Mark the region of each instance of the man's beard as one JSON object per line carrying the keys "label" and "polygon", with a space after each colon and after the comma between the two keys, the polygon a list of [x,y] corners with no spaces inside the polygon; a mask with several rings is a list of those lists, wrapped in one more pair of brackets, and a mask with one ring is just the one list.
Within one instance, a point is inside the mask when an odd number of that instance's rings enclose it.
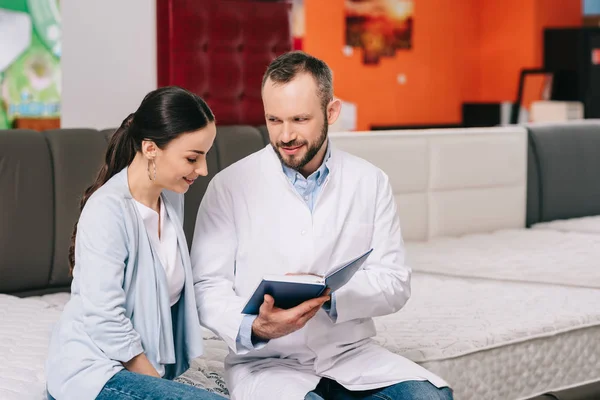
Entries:
{"label": "man's beard", "polygon": [[[312,144],[305,141],[294,140],[289,142],[280,142],[276,144],[271,142],[272,147],[276,150],[276,153],[283,164],[295,170],[299,171],[315,157],[327,139],[328,133],[328,125],[325,121],[321,130],[321,134]],[[292,156],[286,159],[282,153],[281,147],[292,148],[308,144],[308,149],[302,158],[298,159],[294,156]]]}

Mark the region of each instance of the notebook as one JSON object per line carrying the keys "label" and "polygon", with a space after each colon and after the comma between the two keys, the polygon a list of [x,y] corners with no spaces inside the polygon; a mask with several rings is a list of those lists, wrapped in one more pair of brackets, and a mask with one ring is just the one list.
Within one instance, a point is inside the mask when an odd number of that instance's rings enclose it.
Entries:
{"label": "notebook", "polygon": [[288,309],[296,306],[307,300],[318,297],[329,287],[332,293],[344,286],[361,267],[374,249],[372,249],[334,268],[327,274],[323,277],[312,275],[266,275],[259,284],[252,295],[247,302],[242,311],[243,314],[257,315],[264,299],[265,294],[271,295],[275,301],[275,306],[284,309]]}

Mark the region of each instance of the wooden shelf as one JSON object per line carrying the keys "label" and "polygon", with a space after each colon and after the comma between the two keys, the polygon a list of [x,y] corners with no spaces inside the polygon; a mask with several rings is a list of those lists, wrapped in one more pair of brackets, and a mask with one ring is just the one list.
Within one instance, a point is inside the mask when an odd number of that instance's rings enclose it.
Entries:
{"label": "wooden shelf", "polygon": [[14,129],[28,129],[32,130],[41,131],[55,129],[60,129],[60,118],[16,118],[14,121]]}

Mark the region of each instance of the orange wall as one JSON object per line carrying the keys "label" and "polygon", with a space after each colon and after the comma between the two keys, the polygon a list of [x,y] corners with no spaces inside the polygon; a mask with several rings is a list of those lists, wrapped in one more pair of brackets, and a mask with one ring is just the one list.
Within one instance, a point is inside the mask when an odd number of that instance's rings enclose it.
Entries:
{"label": "orange wall", "polygon": [[533,33],[534,9],[534,0],[503,0],[501,1],[481,1],[480,6],[480,19],[481,25],[479,33],[481,41],[479,51],[480,56],[478,68],[479,83],[475,100],[487,102],[504,101],[510,101],[515,99],[518,86],[519,71],[523,68],[536,68],[535,56],[533,50],[535,46]]}
{"label": "orange wall", "polygon": [[476,101],[511,101],[515,99],[517,94],[519,74],[522,68],[541,68],[543,64],[543,30],[547,27],[579,26],[582,22],[581,2],[575,0],[502,0],[501,2],[493,1],[480,1],[480,49],[479,82]]}
{"label": "orange wall", "polygon": [[[500,1],[474,0],[451,1],[445,0],[415,0],[413,36],[413,49],[398,52],[394,58],[382,58],[378,65],[363,65],[361,49],[355,49],[351,56],[345,56],[342,51],[345,39],[344,0],[305,0],[305,28],[304,50],[326,61],[334,71],[335,94],[341,98],[357,104],[359,130],[368,130],[371,125],[392,125],[461,123],[461,104],[466,101],[509,101],[515,99],[519,70],[524,67],[541,67],[542,27],[550,25],[581,25],[581,6],[578,0],[504,0]],[[404,74],[407,80],[403,85],[398,82],[398,74]]]}
{"label": "orange wall", "polygon": [[[416,0],[414,15],[413,50],[399,51],[393,58],[382,58],[379,65],[364,66],[359,49],[355,49],[354,54],[348,58],[342,52],[345,40],[344,0],[305,0],[306,26],[304,42],[304,50],[326,61],[334,72],[335,94],[341,98],[358,104],[358,130],[367,130],[371,124],[387,125],[401,123],[407,124],[460,122],[461,93],[474,93],[475,83],[472,79],[476,69],[471,59],[476,57],[470,52],[477,44],[477,8],[474,0],[461,0],[462,6],[456,7],[456,1],[440,0]],[[406,74],[406,84],[399,84],[397,78],[399,74]]]}

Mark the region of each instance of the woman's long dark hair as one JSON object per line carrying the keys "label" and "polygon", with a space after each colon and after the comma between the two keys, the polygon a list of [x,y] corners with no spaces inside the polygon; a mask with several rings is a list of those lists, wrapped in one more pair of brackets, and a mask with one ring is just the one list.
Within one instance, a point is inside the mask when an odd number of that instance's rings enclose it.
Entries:
{"label": "woman's long dark hair", "polygon": [[[93,184],[86,189],[80,203],[80,211],[83,209],[89,197],[112,177],[132,162],[137,152],[141,150],[142,140],[151,140],[162,150],[169,142],[184,133],[195,131],[203,128],[215,120],[213,113],[205,102],[198,96],[180,87],[170,86],[160,88],[151,92],[146,95],[135,113],[129,115],[111,137],[105,157],[105,162]],[[72,274],[75,264],[75,242],[77,231],[77,221],[72,232],[70,249],[68,254],[70,270]]]}

